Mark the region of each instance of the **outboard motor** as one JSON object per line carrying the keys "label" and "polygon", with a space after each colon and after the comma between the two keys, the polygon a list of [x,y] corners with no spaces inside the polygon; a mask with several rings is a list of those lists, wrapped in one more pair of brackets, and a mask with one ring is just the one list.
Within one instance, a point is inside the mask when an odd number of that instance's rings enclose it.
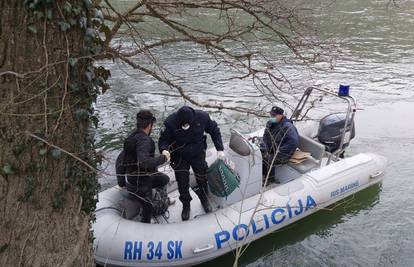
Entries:
{"label": "outboard motor", "polygon": [[[318,139],[321,143],[325,145],[327,151],[331,153],[335,151],[339,148],[341,140],[341,131],[344,127],[346,119],[346,113],[335,113],[326,116],[320,120],[320,123],[318,133]],[[349,144],[351,139],[355,138],[355,129],[354,122],[349,119],[348,124],[346,130],[344,141],[343,148],[346,148]]]}

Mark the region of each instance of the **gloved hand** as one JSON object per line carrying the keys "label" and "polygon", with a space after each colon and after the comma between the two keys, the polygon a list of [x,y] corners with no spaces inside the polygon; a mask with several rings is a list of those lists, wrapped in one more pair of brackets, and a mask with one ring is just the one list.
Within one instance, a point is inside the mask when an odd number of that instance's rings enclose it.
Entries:
{"label": "gloved hand", "polygon": [[169,162],[171,158],[170,152],[166,150],[163,150],[161,154],[165,156],[167,160],[167,162]]}
{"label": "gloved hand", "polygon": [[224,161],[226,157],[225,158],[225,154],[224,151],[218,151],[217,154],[217,158]]}

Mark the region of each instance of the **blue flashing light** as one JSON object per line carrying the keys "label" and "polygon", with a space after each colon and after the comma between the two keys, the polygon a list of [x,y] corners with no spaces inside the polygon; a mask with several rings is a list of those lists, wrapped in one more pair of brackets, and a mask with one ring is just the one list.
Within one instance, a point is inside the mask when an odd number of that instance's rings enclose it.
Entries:
{"label": "blue flashing light", "polygon": [[349,96],[350,85],[349,87],[349,85],[344,85],[340,84],[338,94],[340,96],[346,97],[344,96]]}

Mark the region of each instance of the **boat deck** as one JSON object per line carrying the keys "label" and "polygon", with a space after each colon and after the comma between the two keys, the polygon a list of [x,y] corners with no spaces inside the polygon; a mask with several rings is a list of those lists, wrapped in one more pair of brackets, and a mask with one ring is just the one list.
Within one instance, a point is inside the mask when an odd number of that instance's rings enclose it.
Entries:
{"label": "boat deck", "polygon": [[[167,167],[162,171],[171,177],[171,180],[169,184],[170,191],[169,196],[173,203],[175,203],[168,207],[168,211],[166,214],[153,217],[151,223],[158,224],[163,224],[178,223],[182,221],[181,218],[182,204],[179,198],[179,194],[173,172]],[[301,176],[302,174],[290,165],[286,164],[285,165],[281,165],[276,168],[276,176],[278,180],[278,183],[273,183],[267,186],[269,190],[279,186],[291,181]],[[190,221],[206,214],[203,209],[198,197],[194,191],[190,187],[190,194],[193,199],[191,202],[191,208]],[[139,210],[136,203],[132,203],[129,200],[125,207],[126,210]],[[210,197],[209,199],[211,204],[213,208],[213,212],[219,210],[218,203],[214,203],[214,198]],[[135,214],[127,219],[138,221],[140,220],[140,215],[135,213],[139,212],[138,211],[134,213]],[[322,158],[322,166],[326,165],[327,158]]]}

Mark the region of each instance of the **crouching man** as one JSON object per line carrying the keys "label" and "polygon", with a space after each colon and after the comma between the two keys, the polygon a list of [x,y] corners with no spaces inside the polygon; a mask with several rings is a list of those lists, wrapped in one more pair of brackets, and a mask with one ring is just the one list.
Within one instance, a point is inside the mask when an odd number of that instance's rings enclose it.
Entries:
{"label": "crouching man", "polygon": [[126,186],[132,197],[135,198],[142,203],[143,210],[142,215],[142,222],[146,223],[150,223],[153,211],[152,204],[152,189],[165,186],[169,183],[169,177],[166,175],[157,171],[158,166],[170,160],[169,155],[165,154],[156,156],[154,155],[155,149],[155,144],[153,140],[150,136],[156,119],[150,111],[146,110],[140,110],[137,115],[137,129],[127,137],[124,143],[124,155],[123,162],[126,169],[127,179]]}

